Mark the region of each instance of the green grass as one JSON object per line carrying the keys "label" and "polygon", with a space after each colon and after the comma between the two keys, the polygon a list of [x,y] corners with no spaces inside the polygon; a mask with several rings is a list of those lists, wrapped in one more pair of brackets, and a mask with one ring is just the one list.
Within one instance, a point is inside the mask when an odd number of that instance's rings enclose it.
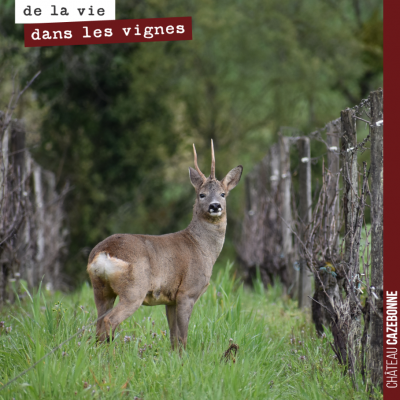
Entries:
{"label": "green grass", "polygon": [[[113,399],[137,397],[143,399],[213,399],[368,399],[360,379],[358,393],[353,388],[348,375],[343,375],[328,343],[329,338],[320,339],[316,337],[309,315],[297,310],[297,303],[283,297],[280,284],[265,290],[260,282],[256,282],[254,291],[247,290],[234,279],[228,267],[220,270],[208,289],[195,306],[189,328],[187,352],[171,352],[164,306],[142,307],[130,318],[123,323],[115,341],[110,344],[100,345],[95,344],[93,327],[70,341],[4,390],[0,390],[0,399]],[[28,295],[19,303],[0,311],[0,319],[13,330],[7,333],[4,327],[0,332],[0,387],[41,358],[55,346],[73,335],[84,325],[97,318],[91,288],[86,283],[81,289],[70,295],[59,293],[52,295],[40,290],[34,296]],[[221,362],[221,356],[228,347],[230,337],[240,347],[234,361]],[[124,336],[134,336],[133,341],[124,342]],[[146,344],[148,349],[143,352],[138,351]]]}

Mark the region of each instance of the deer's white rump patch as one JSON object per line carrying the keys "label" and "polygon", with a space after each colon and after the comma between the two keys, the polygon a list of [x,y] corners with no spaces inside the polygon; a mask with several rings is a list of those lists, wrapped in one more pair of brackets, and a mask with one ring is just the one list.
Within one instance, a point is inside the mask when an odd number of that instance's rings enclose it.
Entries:
{"label": "deer's white rump patch", "polygon": [[88,272],[100,278],[107,280],[114,274],[118,272],[122,272],[129,264],[122,260],[115,257],[111,257],[108,253],[100,252],[95,258],[91,264],[89,265]]}

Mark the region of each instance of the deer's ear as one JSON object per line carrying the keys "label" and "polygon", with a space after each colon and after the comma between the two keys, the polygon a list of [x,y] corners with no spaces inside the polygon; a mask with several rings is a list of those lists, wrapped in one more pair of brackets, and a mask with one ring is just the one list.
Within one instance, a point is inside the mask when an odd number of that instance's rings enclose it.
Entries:
{"label": "deer's ear", "polygon": [[221,182],[221,183],[226,189],[228,191],[232,190],[238,183],[240,180],[243,171],[243,167],[240,165],[230,171]]}
{"label": "deer's ear", "polygon": [[198,172],[194,169],[190,167],[189,168],[189,175],[191,182],[195,189],[196,189],[201,186],[202,182],[203,184],[203,179]]}

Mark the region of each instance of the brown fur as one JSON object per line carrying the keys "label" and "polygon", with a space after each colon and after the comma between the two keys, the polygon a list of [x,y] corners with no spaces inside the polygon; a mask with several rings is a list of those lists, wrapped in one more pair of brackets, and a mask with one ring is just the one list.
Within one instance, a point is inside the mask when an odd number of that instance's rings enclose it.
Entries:
{"label": "brown fur", "polygon": [[[110,331],[114,332],[117,326],[136,311],[140,305],[166,305],[166,311],[169,327],[172,348],[176,348],[179,340],[186,348],[188,325],[193,306],[208,287],[214,264],[222,249],[226,230],[226,205],[225,200],[230,190],[239,182],[243,167],[237,166],[220,182],[212,176],[206,179],[199,170],[189,169],[191,181],[196,190],[197,197],[193,210],[193,219],[187,228],[179,232],[158,236],[127,234],[115,234],[100,242],[90,253],[87,269],[93,286],[96,305],[99,317],[111,309],[110,313],[97,322],[97,337],[102,341],[108,338]],[[212,202],[220,203],[222,210],[220,216],[210,214],[209,207]],[[113,308],[116,296],[120,297],[119,305]],[[205,198],[200,198],[200,194],[206,194]],[[197,161],[195,157],[195,164],[197,169]],[[220,196],[225,193],[225,197]]]}

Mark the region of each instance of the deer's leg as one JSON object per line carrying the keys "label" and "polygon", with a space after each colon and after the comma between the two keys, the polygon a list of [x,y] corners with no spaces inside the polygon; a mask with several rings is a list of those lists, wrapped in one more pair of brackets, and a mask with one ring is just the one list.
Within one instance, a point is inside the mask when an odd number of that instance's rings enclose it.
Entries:
{"label": "deer's leg", "polygon": [[112,332],[112,338],[118,325],[133,314],[142,304],[147,292],[145,289],[138,287],[128,289],[130,290],[125,293],[119,293],[120,301],[116,307],[104,318],[105,327],[107,336],[109,336],[111,330]]}
{"label": "deer's leg", "polygon": [[[116,298],[116,295],[108,285],[106,285],[98,279],[92,281],[94,289],[94,298],[97,310],[97,314],[98,318],[100,317],[108,311],[112,309]],[[103,317],[97,321],[96,332],[96,336],[99,341],[104,341],[107,337],[106,330]]]}
{"label": "deer's leg", "polygon": [[189,297],[182,297],[177,300],[177,321],[179,333],[179,340],[183,345],[186,350],[187,338],[188,326],[190,318],[193,308],[195,302],[193,298]]}
{"label": "deer's leg", "polygon": [[171,306],[167,305],[166,308],[166,312],[170,333],[170,338],[171,346],[173,350],[178,347],[178,343],[179,331],[177,321],[177,306],[175,305]]}
{"label": "deer's leg", "polygon": [[[98,317],[102,316],[104,314],[108,311],[112,309],[114,304],[115,300],[116,297],[111,297],[104,299],[101,301],[96,301],[97,313]],[[104,319],[104,317],[97,321],[96,330],[96,336],[98,340],[102,342],[102,341],[106,340],[107,336],[105,324]]]}

